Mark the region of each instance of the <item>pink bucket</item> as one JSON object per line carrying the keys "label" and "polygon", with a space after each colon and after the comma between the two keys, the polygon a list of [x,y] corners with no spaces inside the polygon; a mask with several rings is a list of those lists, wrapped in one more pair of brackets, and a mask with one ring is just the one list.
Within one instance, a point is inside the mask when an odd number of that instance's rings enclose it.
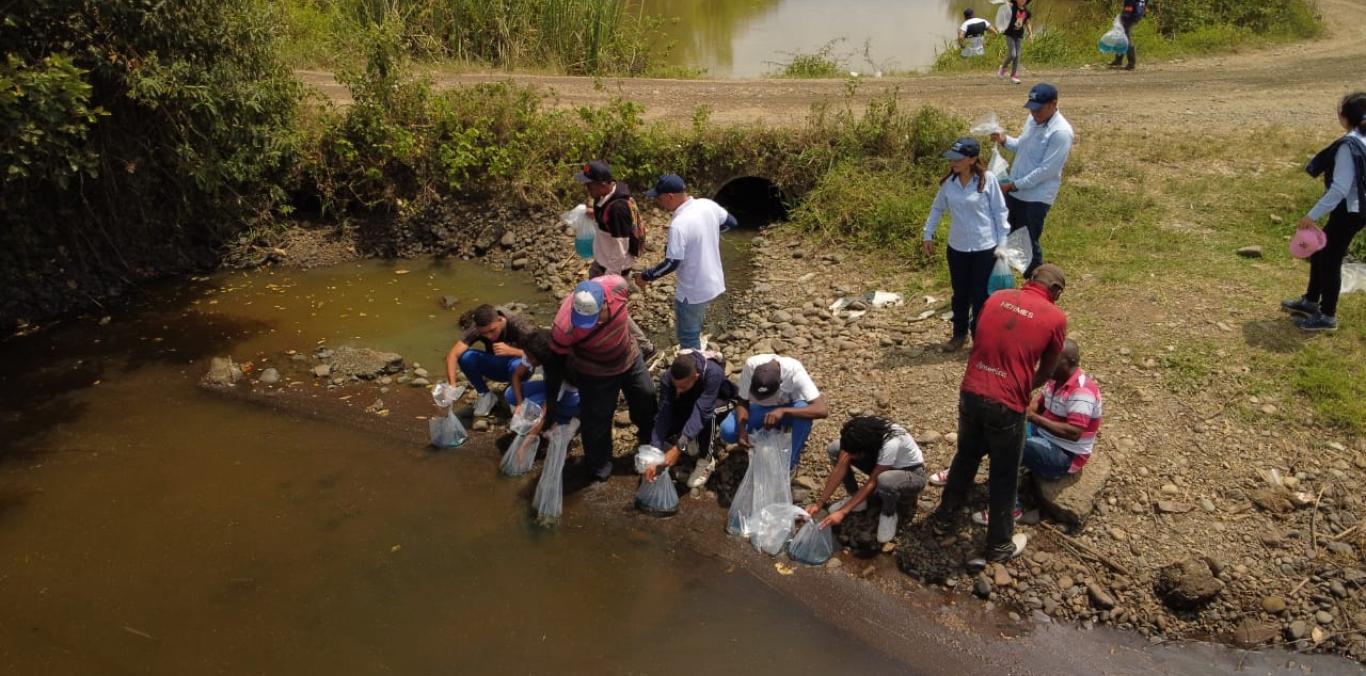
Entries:
{"label": "pink bucket", "polygon": [[1290,242],[1290,253],[1297,258],[1304,259],[1308,258],[1326,246],[1326,234],[1319,228],[1298,229]]}

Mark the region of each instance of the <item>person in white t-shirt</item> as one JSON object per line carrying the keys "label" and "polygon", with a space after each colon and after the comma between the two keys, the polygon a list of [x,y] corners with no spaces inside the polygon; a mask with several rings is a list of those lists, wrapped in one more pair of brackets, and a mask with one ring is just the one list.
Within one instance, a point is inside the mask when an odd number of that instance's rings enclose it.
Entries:
{"label": "person in white t-shirt", "polygon": [[[877,539],[880,544],[890,542],[897,533],[899,524],[909,524],[914,516],[919,496],[927,483],[922,451],[913,438],[903,427],[886,418],[875,416],[859,416],[851,419],[843,425],[839,439],[826,446],[833,467],[819,498],[806,509],[813,517],[828,505],[828,515],[820,524],[821,529],[838,524],[851,512],[861,512],[867,508],[867,499],[876,491],[880,505]],[[828,501],[842,482],[848,496],[832,504]],[[860,470],[869,477],[860,488],[855,478],[853,468]]]}
{"label": "person in white t-shirt", "polygon": [[958,41],[962,49],[961,53],[962,57],[984,56],[984,37],[989,32],[996,34],[1000,33],[988,20],[976,17],[973,8],[968,8],[962,11],[965,21],[961,24],[958,36]]}
{"label": "person in white t-shirt", "polygon": [[677,338],[682,349],[703,350],[700,339],[707,306],[725,291],[724,273],[720,253],[720,233],[736,226],[735,218],[711,199],[690,197],[682,178],[674,174],[664,174],[645,195],[655,199],[659,206],[672,213],[664,262],[642,272],[637,278],[637,283],[643,290],[650,282],[677,271],[675,302]]}
{"label": "person in white t-shirt", "polygon": [[741,374],[737,407],[723,422],[720,432],[722,439],[727,443],[749,447],[749,433],[762,428],[786,428],[791,430],[792,442],[791,467],[796,466],[809,436],[814,421],[828,417],[829,407],[801,362],[795,359],[771,354],[761,354],[750,357],[746,362]]}

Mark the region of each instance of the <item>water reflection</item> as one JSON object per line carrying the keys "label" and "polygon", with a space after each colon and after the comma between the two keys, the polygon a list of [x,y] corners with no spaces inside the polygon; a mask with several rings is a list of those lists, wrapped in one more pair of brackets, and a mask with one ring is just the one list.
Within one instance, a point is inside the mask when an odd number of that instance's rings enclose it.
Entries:
{"label": "water reflection", "polygon": [[[996,8],[986,2],[968,2],[964,0],[856,0],[852,2],[830,2],[826,0],[639,0],[646,12],[675,19],[665,29],[676,45],[668,60],[677,65],[702,68],[713,77],[753,77],[772,73],[793,51],[814,52],[832,40],[843,38],[835,49],[849,61],[850,68],[857,71],[915,69],[928,65],[945,42],[953,38],[965,7],[973,6],[980,15],[990,18]],[[865,43],[868,47],[868,58],[863,54]]]}

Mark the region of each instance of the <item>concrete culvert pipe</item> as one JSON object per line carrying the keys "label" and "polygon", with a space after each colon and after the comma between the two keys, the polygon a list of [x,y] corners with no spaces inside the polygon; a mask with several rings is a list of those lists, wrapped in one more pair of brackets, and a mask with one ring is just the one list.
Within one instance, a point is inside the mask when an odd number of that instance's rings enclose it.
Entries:
{"label": "concrete culvert pipe", "polygon": [[716,193],[713,199],[735,216],[741,227],[748,228],[761,228],[773,222],[786,220],[788,215],[788,207],[781,189],[771,181],[765,178],[754,176],[745,176],[732,179],[724,184]]}

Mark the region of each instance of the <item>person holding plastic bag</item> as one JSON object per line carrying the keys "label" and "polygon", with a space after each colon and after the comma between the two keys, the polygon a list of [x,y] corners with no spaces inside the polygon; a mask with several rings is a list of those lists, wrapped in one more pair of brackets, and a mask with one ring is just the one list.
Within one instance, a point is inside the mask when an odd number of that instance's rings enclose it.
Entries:
{"label": "person holding plastic bag", "polygon": [[948,353],[962,349],[970,333],[975,332],[977,321],[988,295],[988,283],[997,258],[1004,255],[1004,246],[1010,230],[1005,199],[997,181],[987,174],[979,142],[969,136],[957,140],[942,156],[949,161],[949,170],[942,179],[923,230],[923,250],[926,256],[934,256],[936,230],[946,212],[952,217],[948,240],[947,260],[953,293],[951,303],[953,313],[951,338],[942,348]]}
{"label": "person holding plastic bag", "polygon": [[961,49],[961,54],[964,58],[984,55],[984,40],[987,33],[998,34],[997,29],[987,20],[975,16],[975,11],[971,8],[963,9],[964,22],[961,24],[957,39]]}
{"label": "person holding plastic bag", "polygon": [[1133,39],[1132,29],[1146,16],[1147,0],[1122,0],[1122,8],[1118,19],[1126,40],[1127,46],[1125,51],[1116,53],[1113,61],[1109,64],[1109,68],[1118,68],[1124,65],[1126,55],[1128,60],[1127,70],[1133,70],[1136,66],[1136,49]]}
{"label": "person holding plastic bag", "polygon": [[[478,394],[474,414],[480,417],[489,415],[497,402],[497,396],[489,389],[488,382],[508,382],[523,357],[522,343],[535,329],[529,322],[504,309],[485,304],[478,307],[472,312],[472,325],[451,348],[446,358],[447,379],[449,383],[455,383],[457,365]],[[484,350],[470,349],[476,343],[484,343]]]}
{"label": "person holding plastic bag", "polygon": [[[585,205],[589,217],[595,225],[589,279],[609,274],[622,276],[629,279],[636,264],[636,257],[645,251],[646,243],[646,229],[628,185],[623,181],[615,180],[610,166],[602,160],[593,160],[583,166],[574,178],[583,185],[591,203]],[[647,362],[653,358],[656,348],[633,318],[629,324],[632,335],[638,343]]]}
{"label": "person holding plastic bag", "polygon": [[[875,416],[860,416],[851,419],[842,427],[839,439],[830,443],[827,449],[833,468],[817,500],[806,509],[811,516],[828,507],[829,514],[818,526],[823,529],[841,523],[850,512],[866,510],[868,498],[876,491],[881,505],[876,537],[879,543],[888,543],[897,535],[899,527],[910,523],[914,516],[919,496],[927,482],[922,451],[908,431],[886,418]],[[833,504],[828,501],[841,483],[849,496]],[[861,470],[869,477],[860,488],[855,478],[853,468]]]}
{"label": "person holding plastic bag", "polygon": [[1366,220],[1366,97],[1366,91],[1359,91],[1343,97],[1338,110],[1339,122],[1347,133],[1316,155],[1305,168],[1312,177],[1322,176],[1325,184],[1325,194],[1297,224],[1298,229],[1318,229],[1317,221],[1327,215],[1328,219],[1323,231],[1327,243],[1311,256],[1308,288],[1301,298],[1282,301],[1282,309],[1300,317],[1296,323],[1304,331],[1335,331],[1338,326],[1336,312],[1342,285],[1342,265],[1354,237],[1361,231]]}
{"label": "person holding plastic bag", "polygon": [[1024,278],[1030,278],[1034,270],[1044,262],[1041,240],[1047,215],[1060,190],[1064,168],[1074,141],[1074,129],[1058,110],[1058,90],[1052,84],[1040,83],[1032,86],[1025,106],[1031,113],[1019,138],[1001,133],[992,133],[992,140],[1005,146],[1014,156],[1009,182],[1001,184],[1009,211],[1008,218],[1012,229],[1027,228],[1031,238],[1032,258]]}
{"label": "person holding plastic bag", "polygon": [[669,450],[660,458],[659,467],[651,466],[642,471],[648,481],[653,481],[655,474],[675,465],[685,449],[697,456],[696,464],[686,484],[692,489],[704,485],[716,466],[711,440],[714,435],[715,410],[719,404],[736,399],[736,386],[726,378],[725,367],[718,356],[712,356],[697,350],[682,350],[661,377],[658,390],[660,402],[654,426],[652,442],[654,447]]}
{"label": "person holding plastic bag", "polygon": [[642,475],[635,500],[635,507],[642,512],[654,516],[670,516],[677,513],[679,505],[679,496],[668,468],[663,466],[665,454],[656,446],[642,446],[638,450],[634,463],[636,471]]}
{"label": "person holding plastic bag", "polygon": [[[533,402],[539,409],[544,409],[546,398],[546,380],[529,380],[536,370],[552,358],[549,335],[546,331],[537,330],[525,340],[523,361],[514,372],[511,382],[505,393],[506,403],[514,412],[520,409],[524,402]],[[556,422],[563,424],[578,415],[580,406],[579,390],[571,384],[566,377],[560,389],[558,401]],[[539,422],[534,432],[539,434],[541,426]]]}
{"label": "person holding plastic bag", "polygon": [[725,442],[750,448],[749,434],[760,429],[791,429],[790,467],[796,466],[810,434],[814,421],[828,417],[830,408],[801,362],[793,358],[769,354],[762,354],[749,357],[742,371],[736,408],[722,423],[720,434]]}
{"label": "person holding plastic bag", "polygon": [[1033,38],[1032,13],[1028,8],[1029,0],[1010,0],[1009,9],[1006,15],[1006,25],[997,27],[1006,40],[1007,50],[1006,56],[998,70],[998,77],[1003,78],[1007,77],[1007,67],[1009,67],[1009,77],[1012,83],[1018,84],[1022,81],[1018,77],[1022,45],[1026,37]]}

